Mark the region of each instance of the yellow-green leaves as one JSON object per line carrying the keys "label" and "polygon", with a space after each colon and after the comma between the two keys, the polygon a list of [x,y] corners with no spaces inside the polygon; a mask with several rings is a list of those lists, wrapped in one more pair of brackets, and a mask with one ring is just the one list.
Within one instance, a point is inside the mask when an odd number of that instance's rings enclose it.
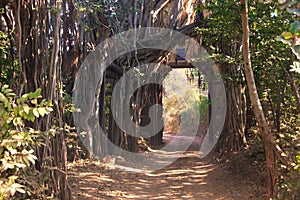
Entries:
{"label": "yellow-green leaves", "polygon": [[288,40],[292,38],[293,36],[294,35],[290,32],[283,32],[282,35],[285,40]]}
{"label": "yellow-green leaves", "polygon": [[23,103],[29,101],[27,100],[31,100],[35,102],[36,103],[32,103],[35,104],[37,103],[37,99],[42,98],[41,94],[41,90],[40,88],[38,89],[34,92],[32,92],[22,95],[20,102],[22,102]]}
{"label": "yellow-green leaves", "polygon": [[18,175],[24,170],[28,170],[31,165],[35,164],[36,156],[34,150],[36,146],[40,145],[45,133],[26,127],[27,122],[34,122],[37,118],[46,116],[48,114],[53,110],[50,102],[41,99],[41,89],[23,95],[19,98],[10,90],[8,86],[5,85],[1,87],[0,94],[0,170],[0,174],[2,174],[0,181],[0,199],[8,199],[15,195],[17,192],[22,193],[26,193],[26,187],[20,184],[21,176]]}
{"label": "yellow-green leaves", "polygon": [[291,24],[289,32],[283,32],[277,39],[282,42],[289,45],[291,48],[293,52],[297,57],[299,60],[300,58],[300,22],[298,21],[296,21]]}
{"label": "yellow-green leaves", "polygon": [[24,186],[20,184],[15,182],[19,177],[17,176],[11,176],[8,178],[4,178],[0,179],[0,186],[3,186],[1,187],[0,188],[0,199],[7,199],[11,196],[14,196],[16,192],[25,193],[25,186]]}

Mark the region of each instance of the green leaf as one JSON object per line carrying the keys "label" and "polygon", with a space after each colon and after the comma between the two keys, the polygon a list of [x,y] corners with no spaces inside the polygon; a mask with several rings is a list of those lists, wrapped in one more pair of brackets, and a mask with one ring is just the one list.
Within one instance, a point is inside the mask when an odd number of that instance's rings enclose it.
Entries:
{"label": "green leaf", "polygon": [[23,96],[22,94],[21,101],[24,102],[28,101],[29,97],[29,94],[24,94]]}
{"label": "green leaf", "polygon": [[296,164],[300,164],[300,155],[297,155],[295,159]]}
{"label": "green leaf", "polygon": [[0,107],[0,117],[2,117],[3,119],[5,112],[5,111],[3,107],[1,105]]}
{"label": "green leaf", "polygon": [[4,102],[8,102],[8,101],[4,94],[0,92],[0,101]]}
{"label": "green leaf", "polygon": [[298,21],[296,21],[292,23],[290,28],[290,32],[294,35],[299,36],[300,34],[300,22]]}
{"label": "green leaf", "polygon": [[6,123],[9,124],[13,121],[13,118],[12,117],[8,117],[6,120]]}
{"label": "green leaf", "polygon": [[37,108],[34,108],[32,109],[34,116],[38,118],[39,117],[39,113]]}
{"label": "green leaf", "polygon": [[24,104],[23,107],[24,112],[27,114],[29,114],[30,110],[30,107],[26,104]]}
{"label": "green leaf", "polygon": [[23,127],[24,124],[21,118],[19,117],[13,119],[13,123],[15,126],[22,125]]}
{"label": "green leaf", "polygon": [[26,166],[30,166],[30,162],[28,158],[27,159],[27,155],[26,157],[23,156],[21,157],[22,161],[21,162],[26,164]]}
{"label": "green leaf", "polygon": [[49,113],[53,111],[53,108],[49,107],[47,107],[45,108],[48,113]]}
{"label": "green leaf", "polygon": [[38,104],[37,99],[33,99],[32,101],[31,99],[31,103],[35,105],[37,105]]}
{"label": "green leaf", "polygon": [[34,93],[30,93],[29,98],[32,99],[37,98],[41,98],[41,94],[40,96],[41,92],[41,88],[38,88]]}
{"label": "green leaf", "polygon": [[40,108],[38,108],[38,110],[39,114],[43,117],[50,112],[47,112],[45,108],[43,107]]}
{"label": "green leaf", "polygon": [[82,7],[80,7],[79,10],[79,12],[85,12],[86,10],[86,8]]}
{"label": "green leaf", "polygon": [[294,35],[290,32],[283,32],[282,35],[285,40],[288,40],[292,38],[293,36]]}
{"label": "green leaf", "polygon": [[31,109],[28,116],[28,120],[32,121],[33,123],[35,119],[34,113],[33,115],[33,110]]}

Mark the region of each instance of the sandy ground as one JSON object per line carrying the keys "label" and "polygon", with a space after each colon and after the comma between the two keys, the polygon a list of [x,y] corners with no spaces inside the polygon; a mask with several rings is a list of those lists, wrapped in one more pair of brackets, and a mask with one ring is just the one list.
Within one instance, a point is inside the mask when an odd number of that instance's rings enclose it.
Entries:
{"label": "sandy ground", "polygon": [[[69,180],[74,199],[82,200],[107,199],[172,199],[221,200],[233,200],[264,199],[264,190],[259,182],[261,178],[256,174],[256,170],[251,168],[246,162],[243,166],[234,166],[230,163],[223,162],[219,163],[212,156],[202,159],[198,157],[198,149],[201,142],[201,138],[196,138],[192,144],[190,149],[181,155],[180,158],[170,165],[157,171],[149,173],[138,173],[121,170],[113,169],[97,161],[79,161],[69,164]],[[174,136],[166,134],[165,139],[167,143]],[[184,139],[189,141],[189,138]]]}

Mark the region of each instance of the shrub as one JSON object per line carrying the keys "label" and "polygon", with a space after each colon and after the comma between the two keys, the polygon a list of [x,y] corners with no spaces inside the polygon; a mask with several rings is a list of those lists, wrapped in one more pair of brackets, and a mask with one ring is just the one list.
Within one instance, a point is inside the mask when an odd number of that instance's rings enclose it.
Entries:
{"label": "shrub", "polygon": [[34,175],[40,172],[32,168],[37,158],[34,153],[36,148],[40,145],[42,145],[47,133],[27,127],[26,124],[32,124],[38,118],[49,114],[52,110],[52,104],[45,100],[41,100],[41,88],[35,91],[24,95],[20,98],[17,97],[7,85],[1,86],[0,95],[0,199],[17,198],[24,198],[30,196],[43,188],[38,179]]}

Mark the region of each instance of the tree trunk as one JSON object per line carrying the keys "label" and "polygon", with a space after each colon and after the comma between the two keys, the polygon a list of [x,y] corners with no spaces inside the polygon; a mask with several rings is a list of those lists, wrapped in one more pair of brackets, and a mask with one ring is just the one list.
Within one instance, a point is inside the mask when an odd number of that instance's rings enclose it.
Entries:
{"label": "tree trunk", "polygon": [[295,82],[293,78],[289,72],[287,72],[289,71],[285,69],[285,72],[288,78],[288,79],[290,82],[291,87],[294,93],[294,94],[296,101],[298,114],[300,114],[300,95],[299,90],[296,83]]}
{"label": "tree trunk", "polygon": [[272,199],[275,193],[275,189],[277,176],[277,161],[276,154],[273,147],[275,142],[273,137],[270,132],[268,125],[265,118],[261,104],[257,91],[253,71],[251,65],[250,53],[249,46],[249,34],[248,13],[248,9],[247,0],[241,0],[241,6],[243,6],[242,22],[243,34],[243,45],[244,65],[246,78],[249,91],[250,98],[253,110],[264,141],[266,158],[266,163],[268,178],[268,199]]}
{"label": "tree trunk", "polygon": [[[21,77],[19,95],[21,95],[25,92],[32,92],[39,88],[42,88],[42,97],[53,102],[54,112],[49,114],[47,117],[39,119],[34,123],[33,127],[38,130],[49,130],[53,124],[59,129],[64,129],[63,116],[63,110],[61,89],[61,63],[59,57],[60,48],[61,8],[61,1],[46,1],[20,0],[15,3],[14,15],[17,28],[16,32],[18,44],[19,62]],[[55,137],[47,137],[45,144],[37,149],[37,153],[38,161],[35,167],[43,173],[48,173],[49,175],[44,181],[48,188],[47,193],[61,199],[71,199],[71,193],[67,181],[67,166],[66,168],[67,154],[64,136],[65,132],[57,130]],[[53,6],[57,8],[58,12],[53,12],[48,8]]]}
{"label": "tree trunk", "polygon": [[[222,154],[221,155],[227,152],[236,152],[240,150],[247,145],[245,134],[246,120],[246,101],[243,76],[241,69],[237,69],[237,65],[224,64],[220,64],[220,70],[221,74],[225,77],[224,80],[224,85],[226,89],[226,94],[227,112],[223,129],[217,144],[215,149]],[[232,78],[225,78],[229,76]]]}

